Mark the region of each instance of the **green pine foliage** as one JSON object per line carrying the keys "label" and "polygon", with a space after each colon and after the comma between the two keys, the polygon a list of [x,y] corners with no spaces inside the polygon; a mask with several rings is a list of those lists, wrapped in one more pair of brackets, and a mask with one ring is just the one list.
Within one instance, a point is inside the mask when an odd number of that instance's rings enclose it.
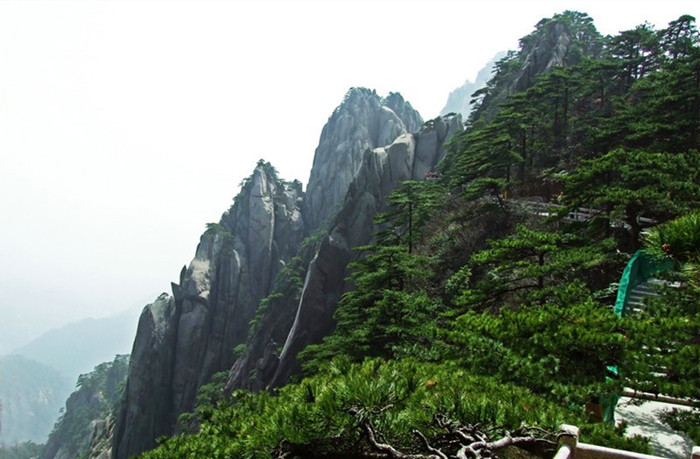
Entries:
{"label": "green pine foliage", "polygon": [[472,276],[468,279],[464,278],[464,270],[457,273],[457,277],[448,281],[452,290],[458,292],[453,301],[458,305],[463,305],[469,309],[498,309],[508,305],[517,305],[521,303],[545,302],[549,297],[556,296],[563,286],[583,277],[583,273],[592,269],[606,262],[608,257],[602,249],[609,248],[609,243],[601,243],[596,248],[586,244],[584,240],[571,234],[532,229],[523,224],[518,224],[513,235],[489,241],[490,247],[474,254],[471,259],[472,270],[481,272],[481,276]]}
{"label": "green pine foliage", "polygon": [[[377,456],[377,450],[373,448],[366,433],[366,425],[382,435],[383,441],[406,453],[422,451],[425,445],[415,431],[420,432],[434,447],[455,453],[456,446],[450,445],[448,422],[466,425],[486,424],[493,427],[488,432],[489,438],[500,438],[508,432],[515,434],[527,431],[527,426],[535,426],[542,431],[556,431],[563,421],[579,423],[592,441],[605,436],[614,436],[612,428],[602,429],[587,425],[581,409],[558,407],[516,385],[499,383],[490,378],[476,376],[455,365],[420,363],[413,360],[389,361],[370,359],[361,364],[351,364],[347,358],[335,358],[315,376],[281,389],[278,394],[237,392],[204,422],[196,435],[174,437],[163,442],[159,448],[142,456],[147,459],[198,457],[221,458],[249,458],[282,456],[303,458],[326,457],[368,458]],[[627,442],[628,447],[645,450],[644,442]],[[552,451],[553,444],[545,444],[545,450]]]}
{"label": "green pine foliage", "polygon": [[642,228],[641,218],[645,217],[656,222],[662,222],[700,205],[700,189],[697,178],[700,157],[695,150],[677,154],[642,151],[632,151],[620,148],[611,151],[597,158],[583,161],[577,168],[565,177],[566,193],[562,200],[571,209],[583,207],[595,209],[603,219],[607,220],[607,226],[624,225],[629,232],[629,239],[635,248],[639,247]]}
{"label": "green pine foliage", "polygon": [[700,318],[700,212],[696,211],[655,228],[646,236],[645,245],[649,253],[672,261],[675,269],[660,276],[668,282],[659,288],[659,296],[648,299],[644,308],[636,313],[627,330],[630,347],[636,357],[627,363],[627,371],[634,379],[640,390],[690,398],[700,402]]}
{"label": "green pine foliage", "polygon": [[439,301],[431,296],[426,289],[430,273],[428,257],[409,254],[404,246],[361,247],[365,250],[374,249],[367,257],[351,265],[353,289],[342,297],[335,317],[337,321],[336,331],[321,344],[309,346],[301,355],[301,359],[306,361],[306,371],[310,373],[318,370],[322,363],[337,355],[346,355],[354,361],[361,361],[367,357],[380,357],[389,359],[417,353],[428,355],[436,334],[434,320],[440,307]]}
{"label": "green pine foliage", "polygon": [[621,320],[614,316],[609,308],[594,301],[581,283],[574,283],[557,290],[555,295],[544,302],[505,308],[497,312],[469,312],[459,317],[449,333],[462,365],[477,373],[491,375],[502,381],[507,381],[522,385],[550,400],[553,404],[585,403],[596,394],[614,393],[617,385],[607,379],[608,367],[620,364],[625,347]]}

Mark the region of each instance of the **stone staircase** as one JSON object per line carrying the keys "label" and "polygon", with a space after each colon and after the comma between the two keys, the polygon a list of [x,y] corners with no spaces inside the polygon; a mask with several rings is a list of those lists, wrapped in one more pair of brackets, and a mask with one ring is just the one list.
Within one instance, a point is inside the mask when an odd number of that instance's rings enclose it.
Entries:
{"label": "stone staircase", "polygon": [[626,303],[627,314],[632,314],[640,312],[644,305],[644,301],[649,298],[659,296],[659,291],[663,286],[675,288],[681,287],[679,282],[671,282],[656,278],[651,278],[646,281],[638,285],[631,290],[628,296]]}
{"label": "stone staircase", "polygon": [[644,306],[644,302],[647,298],[659,296],[658,289],[662,286],[667,284],[667,282],[656,278],[651,278],[644,282],[638,285],[631,290],[626,302],[627,313],[632,314],[640,312]]}

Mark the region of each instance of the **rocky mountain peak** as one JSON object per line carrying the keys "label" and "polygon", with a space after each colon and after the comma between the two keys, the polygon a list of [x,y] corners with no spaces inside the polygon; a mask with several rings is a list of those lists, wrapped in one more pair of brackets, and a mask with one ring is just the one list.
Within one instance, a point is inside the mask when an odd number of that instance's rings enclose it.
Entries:
{"label": "rocky mountain peak", "polygon": [[534,31],[520,40],[521,49],[517,52],[510,52],[496,64],[497,74],[487,83],[488,91],[480,106],[472,116],[474,118],[484,117],[489,120],[496,112],[501,102],[515,92],[524,90],[530,87],[538,76],[555,68],[576,64],[585,56],[597,57],[602,49],[600,33],[596,29],[592,20],[587,14],[573,11],[566,11],[549,18],[541,20],[535,27]]}
{"label": "rocky mountain peak", "polygon": [[383,99],[375,91],[364,88],[351,88],[346,94],[342,102],[333,113],[322,131],[319,144],[316,150],[303,207],[303,213],[308,233],[315,230],[338,209],[347,191],[349,185],[360,166],[364,151],[389,144],[401,134],[418,130],[423,121],[417,111],[398,93],[392,93]]}
{"label": "rocky mountain peak", "polygon": [[218,223],[211,224],[201,237],[194,258],[181,274],[179,283],[172,285],[173,295],[162,295],[152,304],[146,307],[141,316],[129,366],[129,375],[114,432],[113,453],[115,458],[126,458],[155,446],[155,439],[162,435],[170,435],[175,431],[178,416],[193,409],[197,391],[216,372],[228,370],[234,362],[233,349],[247,338],[250,323],[261,300],[269,294],[276,276],[296,251],[305,230],[300,209],[302,197],[300,183],[280,180],[273,166],[261,160],[251,175],[245,180],[240,193]]}
{"label": "rocky mountain peak", "polygon": [[[324,126],[315,156],[307,193],[303,196],[300,182],[281,181],[272,165],[261,160],[243,185],[231,208],[202,235],[193,260],[182,270],[179,282],[172,285],[173,295],[161,296],[143,311],[134,345],[124,397],[114,430],[113,451],[114,458],[125,458],[153,447],[157,437],[175,433],[179,414],[193,410],[198,389],[215,373],[233,368],[229,386],[261,388],[284,381],[296,370],[296,354],[306,343],[314,341],[328,333],[337,297],[343,290],[347,262],[352,256],[351,248],[368,239],[372,228],[371,222],[385,195],[399,180],[423,176],[441,157],[442,146],[450,134],[462,126],[459,118],[437,121],[415,135],[423,123],[420,115],[396,92],[382,98],[374,91],[363,88],[352,88]],[[268,301],[285,268],[293,264],[306,276],[299,299],[294,292],[286,296],[271,314],[258,316],[255,330],[249,329],[264,300]],[[380,170],[363,173],[362,186],[370,187],[371,200],[362,198],[370,207],[356,206],[354,194],[351,202],[344,203],[349,187],[369,156],[376,158],[390,158],[389,164],[380,159]],[[327,221],[333,224],[333,235],[351,226],[359,229],[351,234],[321,239],[320,246],[301,245],[302,239]],[[389,154],[370,155],[374,149],[391,144],[399,137],[406,141],[396,143]],[[245,343],[243,354],[237,357],[232,350]],[[309,258],[297,256],[305,250]]]}
{"label": "rocky mountain peak", "polygon": [[[290,377],[300,370],[296,355],[308,345],[319,342],[332,331],[334,324],[333,316],[340,296],[349,288],[347,265],[359,255],[352,249],[369,243],[375,230],[374,217],[385,209],[385,199],[400,182],[407,180],[421,180],[434,169],[445,153],[444,145],[451,136],[463,128],[460,114],[432,119],[414,133],[406,133],[399,136],[388,146],[376,148],[365,153],[359,169],[349,187],[341,208],[335,215],[307,271],[301,297],[279,358],[274,360],[276,367],[271,379],[265,383],[271,386],[279,386],[288,382]],[[241,387],[242,378],[233,371],[228,388]],[[264,350],[261,342],[257,347]],[[258,358],[264,360],[264,354]]]}

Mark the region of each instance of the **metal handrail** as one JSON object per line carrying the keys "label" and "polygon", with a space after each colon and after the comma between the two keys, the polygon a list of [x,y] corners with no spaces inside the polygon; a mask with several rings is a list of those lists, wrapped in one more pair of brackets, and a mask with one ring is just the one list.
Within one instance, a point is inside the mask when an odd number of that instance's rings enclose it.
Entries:
{"label": "metal handrail", "polygon": [[[579,442],[580,431],[578,427],[570,425],[562,425],[559,440],[558,450],[552,459],[667,459],[659,456],[643,454],[629,451],[616,449],[590,444]],[[700,459],[700,447],[695,446],[691,453],[690,459]]]}

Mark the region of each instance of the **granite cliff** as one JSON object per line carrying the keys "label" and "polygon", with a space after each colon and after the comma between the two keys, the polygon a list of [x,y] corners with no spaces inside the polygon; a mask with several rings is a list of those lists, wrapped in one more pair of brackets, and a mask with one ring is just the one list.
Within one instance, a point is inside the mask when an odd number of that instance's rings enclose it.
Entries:
{"label": "granite cliff", "polygon": [[111,362],[103,363],[95,367],[92,372],[81,375],[78,379],[78,387],[67,399],[64,412],[56,423],[50,435],[40,459],[68,459],[78,457],[85,457],[107,459],[111,456],[109,437],[114,425],[112,406],[120,400],[122,385],[126,377],[128,365],[128,355],[119,355]]}
{"label": "granite cliff", "polygon": [[172,285],[172,295],[162,294],[153,304],[146,306],[141,316],[133,348],[128,378],[115,429],[113,448],[114,457],[126,457],[153,447],[158,436],[171,434],[175,431],[179,414],[192,410],[199,386],[207,381],[214,373],[231,367],[234,362],[233,349],[246,339],[250,322],[260,301],[269,294],[274,278],[292,256],[302,238],[304,226],[300,211],[301,187],[299,183],[288,183],[279,179],[272,166],[261,161],[245,183],[233,206],[222,217],[219,223],[211,224],[200,240],[194,259],[182,270],[179,283]]}
{"label": "granite cliff", "polygon": [[316,230],[320,225],[333,216],[333,212],[338,210],[353,178],[361,165],[364,153],[369,149],[387,145],[403,133],[417,131],[423,121],[419,114],[397,93],[391,93],[385,98],[379,97],[376,92],[363,88],[353,88],[348,91],[342,104],[335,110],[322,130],[319,145],[316,149],[303,207],[304,218],[309,232]]}
{"label": "granite cliff", "polygon": [[534,31],[520,40],[520,52],[510,51],[502,59],[497,62],[495,75],[487,84],[488,91],[485,97],[476,103],[475,111],[469,116],[474,119],[482,117],[489,119],[498,111],[501,103],[514,93],[529,88],[537,76],[560,67],[576,64],[585,56],[596,57],[602,52],[601,36],[593,24],[592,19],[583,13],[569,11],[541,20],[535,27]]}
{"label": "granite cliff", "polygon": [[[274,290],[292,269],[305,271],[310,257],[315,259],[314,266],[324,266],[325,273],[333,272],[333,283],[342,282],[345,265],[342,258],[324,261],[331,243],[324,238],[316,255],[316,244],[301,242],[312,232],[321,229],[340,206],[368,151],[390,143],[397,137],[421,126],[422,118],[399,94],[393,93],[384,98],[365,88],[351,88],[324,128],[316,153],[307,193],[303,196],[300,182],[281,181],[271,164],[260,161],[250,178],[246,180],[232,207],[202,235],[195,257],[182,271],[179,282],[172,285],[172,295],[163,294],[142,312],[132,353],[128,380],[114,430],[113,455],[118,458],[127,457],[155,446],[155,438],[176,432],[178,415],[193,409],[198,388],[217,372],[243,366],[247,371],[239,372],[245,383],[232,384],[237,387],[264,387],[287,378],[295,368],[293,358],[298,350],[299,335],[317,337],[328,331],[330,307],[327,300],[321,307],[326,316],[318,318],[320,328],[306,331],[304,321],[295,320],[298,296],[291,292],[286,297]],[[304,283],[304,311],[315,306],[319,293]],[[265,314],[259,306],[281,301],[288,303],[286,308],[276,307]],[[279,365],[277,342],[295,343],[285,347],[283,365]],[[308,274],[307,282],[317,283],[316,274]],[[410,179],[410,171],[395,176]],[[286,339],[291,327],[295,333]],[[246,351],[237,358],[242,346]],[[335,291],[320,294],[334,296]],[[267,330],[266,339],[259,338]],[[307,248],[300,254],[299,246]]]}

